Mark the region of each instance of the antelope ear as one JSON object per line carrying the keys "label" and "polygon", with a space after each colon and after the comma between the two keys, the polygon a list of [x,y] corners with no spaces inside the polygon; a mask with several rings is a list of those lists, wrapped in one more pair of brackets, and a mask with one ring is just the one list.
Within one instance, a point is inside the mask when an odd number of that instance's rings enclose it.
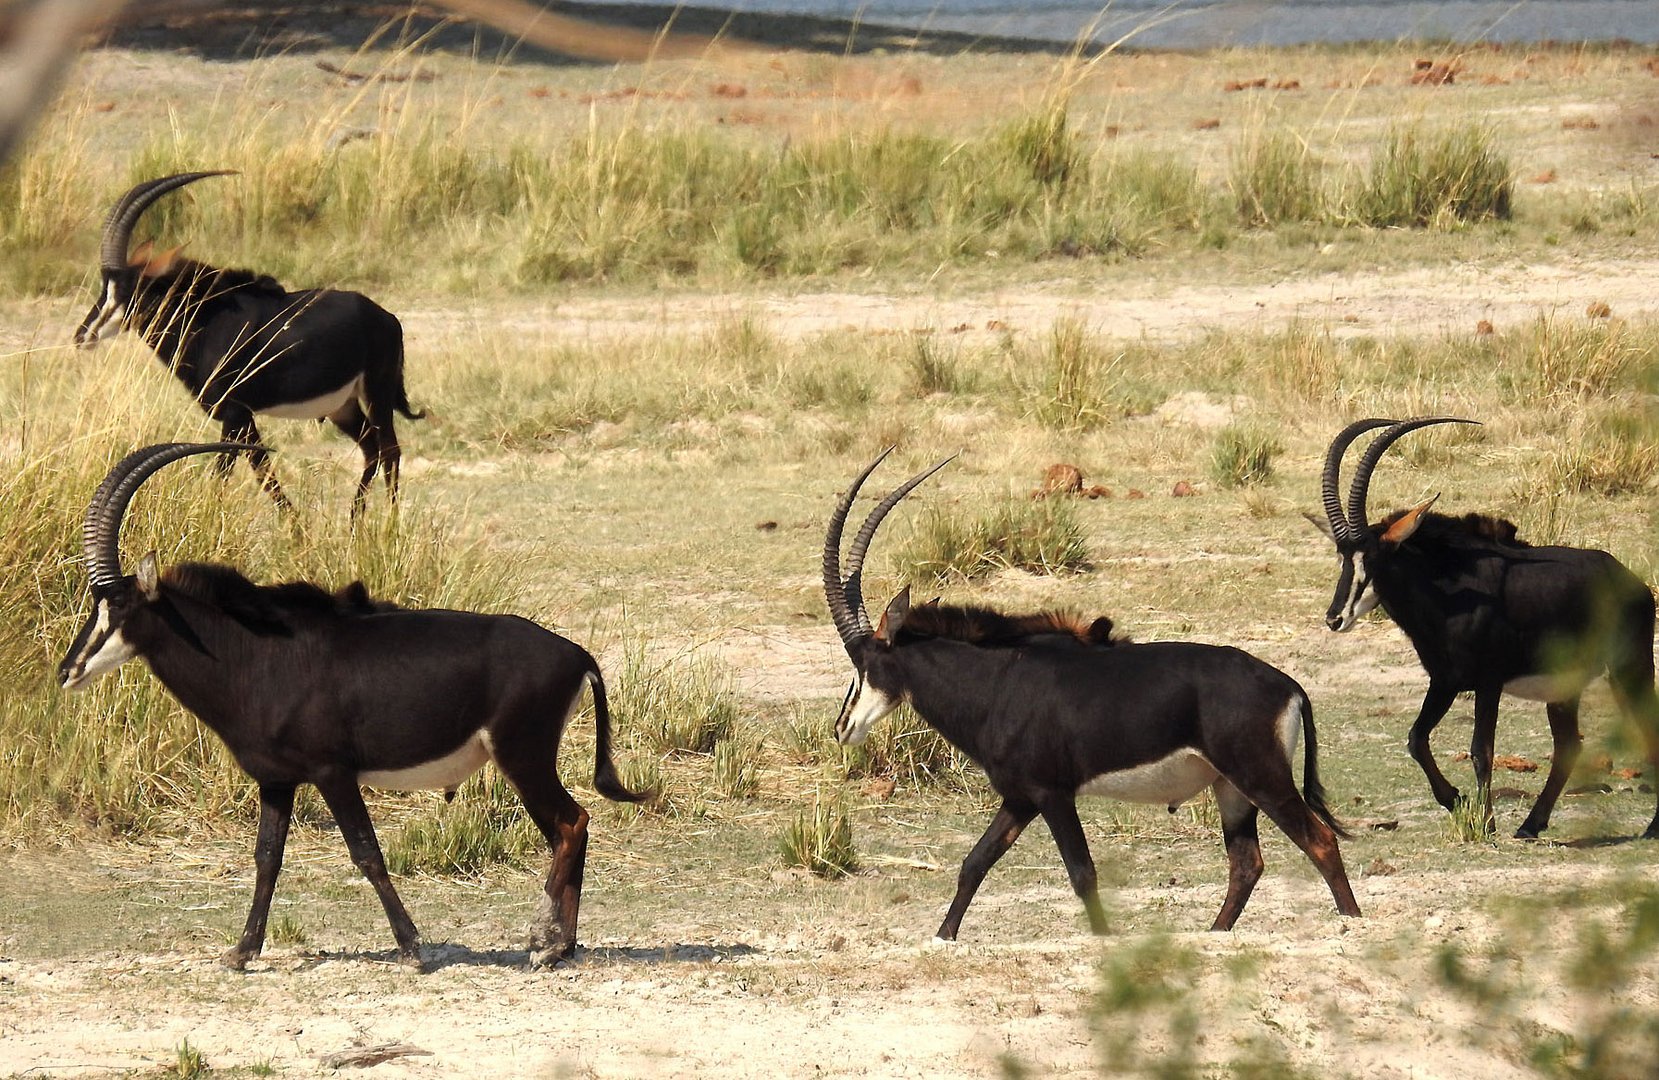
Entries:
{"label": "antelope ear", "polygon": [[156,552],[152,549],[140,561],[135,574],[136,583],[143,596],[148,600],[154,601],[159,595],[159,575]]}
{"label": "antelope ear", "polygon": [[1412,536],[1421,524],[1424,516],[1439,497],[1438,493],[1432,498],[1407,511],[1384,532],[1379,539],[1381,544],[1392,547],[1402,544]]}
{"label": "antelope ear", "polygon": [[153,250],[153,241],[146,240],[141,242],[129,253],[127,262],[129,267],[142,267],[150,260]]}
{"label": "antelope ear", "polygon": [[910,609],[910,598],[909,587],[907,586],[890,601],[879,622],[874,635],[876,639],[891,645],[900,631]]}
{"label": "antelope ear", "polygon": [[[164,275],[172,271],[180,260],[182,245],[157,254],[143,248],[144,256],[140,270],[141,276],[153,278]],[[135,256],[134,264],[139,263]]]}
{"label": "antelope ear", "polygon": [[1303,516],[1326,537],[1334,542],[1335,538],[1330,522],[1323,516],[1304,511]]}

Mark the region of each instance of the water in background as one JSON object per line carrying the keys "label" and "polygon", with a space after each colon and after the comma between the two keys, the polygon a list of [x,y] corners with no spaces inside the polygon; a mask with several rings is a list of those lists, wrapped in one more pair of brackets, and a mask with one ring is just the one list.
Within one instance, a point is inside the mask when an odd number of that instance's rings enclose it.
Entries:
{"label": "water in background", "polygon": [[1071,41],[1092,27],[1094,41],[1105,43],[1136,30],[1129,43],[1142,46],[1193,47],[1412,39],[1515,42],[1628,40],[1659,44],[1659,0],[1254,0],[1116,0],[1110,5],[1064,0],[689,0],[687,5],[769,13],[796,13],[997,36]]}

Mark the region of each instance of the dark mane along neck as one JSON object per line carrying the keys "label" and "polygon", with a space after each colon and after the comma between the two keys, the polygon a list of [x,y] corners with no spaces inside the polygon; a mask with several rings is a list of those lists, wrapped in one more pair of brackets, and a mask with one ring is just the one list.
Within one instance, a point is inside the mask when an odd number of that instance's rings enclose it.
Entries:
{"label": "dark mane along neck", "polygon": [[270,276],[245,269],[227,269],[188,259],[182,259],[167,272],[145,279],[141,287],[144,292],[159,301],[165,298],[183,299],[186,295],[198,304],[237,291],[243,291],[275,296],[285,295],[286,291],[278,281]]}
{"label": "dark mane along neck", "polygon": [[[1516,548],[1527,548],[1532,545],[1518,537],[1518,527],[1507,519],[1472,512],[1459,517],[1430,512],[1425,514],[1414,538],[1438,540],[1444,542],[1476,540]],[[1400,510],[1387,515],[1380,524],[1380,529],[1386,530],[1408,511]]]}
{"label": "dark mane along neck", "polygon": [[294,619],[321,616],[345,617],[371,614],[396,609],[396,604],[374,600],[361,582],[354,582],[333,593],[311,583],[299,581],[267,586],[255,584],[231,566],[207,563],[185,563],[169,568],[162,581],[174,593],[222,610],[255,632],[286,633]]}
{"label": "dark mane along neck", "polygon": [[1113,645],[1111,620],[1103,616],[1092,620],[1061,612],[1047,612],[1019,615],[1006,615],[988,608],[944,605],[929,603],[913,607],[904,620],[901,635],[922,638],[939,638],[990,646],[1018,644],[1041,635],[1066,635],[1088,645]]}

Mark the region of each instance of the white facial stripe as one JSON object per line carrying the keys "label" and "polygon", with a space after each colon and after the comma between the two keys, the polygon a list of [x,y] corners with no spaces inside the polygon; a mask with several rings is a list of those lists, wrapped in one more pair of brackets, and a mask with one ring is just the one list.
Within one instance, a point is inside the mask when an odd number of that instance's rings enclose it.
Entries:
{"label": "white facial stripe", "polygon": [[69,676],[63,683],[65,689],[78,689],[98,676],[118,667],[135,654],[135,650],[126,642],[119,629],[110,630],[111,619],[108,603],[100,601],[98,605],[94,624],[85,644],[75,658]]}
{"label": "white facial stripe", "polygon": [[78,336],[78,343],[83,347],[89,347],[100,341],[104,328],[115,319],[118,326],[125,322],[125,306],[117,300],[116,287],[114,280],[106,279],[95,312],[84,329]]}
{"label": "white facial stripe", "polygon": [[844,745],[859,745],[867,738],[873,724],[896,709],[902,702],[867,684],[860,675],[853,692],[853,697],[837,726],[837,740]]}
{"label": "white facial stripe", "polygon": [[1339,632],[1349,630],[1355,625],[1358,619],[1376,607],[1380,600],[1372,587],[1372,580],[1362,557],[1355,559],[1349,579],[1348,595],[1341,606],[1340,623],[1334,628]]}
{"label": "white facial stripe", "polygon": [[1380,599],[1372,585],[1371,579],[1367,576],[1358,587],[1358,596],[1352,605],[1355,619],[1375,609]]}

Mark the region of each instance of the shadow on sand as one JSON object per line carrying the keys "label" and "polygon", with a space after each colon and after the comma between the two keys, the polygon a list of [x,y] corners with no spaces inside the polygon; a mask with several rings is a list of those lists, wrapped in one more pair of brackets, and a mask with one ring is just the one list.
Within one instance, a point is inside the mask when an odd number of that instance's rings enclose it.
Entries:
{"label": "shadow on sand", "polygon": [[1584,837],[1558,842],[1561,847],[1580,850],[1616,847],[1644,841],[1645,837],[1641,834],[1629,835]]}
{"label": "shadow on sand", "polygon": [[[135,18],[115,28],[102,43],[136,50],[177,51],[221,62],[274,54],[358,49],[373,38],[377,48],[392,48],[404,41],[422,40],[423,49],[472,55],[491,60],[570,64],[590,63],[525,44],[490,27],[449,17],[436,10],[368,0],[302,3],[291,0],[248,0],[217,5],[210,11]],[[700,37],[730,36],[765,48],[841,54],[864,54],[883,50],[945,55],[975,52],[1070,54],[1074,48],[1070,43],[1031,38],[992,36],[861,23],[843,18],[769,14],[712,7],[563,3],[556,12],[604,26],[656,32],[664,29]]]}
{"label": "shadow on sand", "polygon": [[[746,944],[694,944],[677,943],[657,946],[622,946],[578,947],[573,957],[560,961],[557,966],[612,965],[628,964],[646,966],[674,964],[723,962],[738,958],[759,955],[759,950]],[[486,967],[526,969],[531,965],[528,949],[476,949],[449,942],[429,943],[422,945],[423,970],[428,973],[451,967]],[[325,963],[340,961],[397,964],[396,950],[382,950],[323,952],[307,955],[298,965],[298,971],[311,970]]]}

